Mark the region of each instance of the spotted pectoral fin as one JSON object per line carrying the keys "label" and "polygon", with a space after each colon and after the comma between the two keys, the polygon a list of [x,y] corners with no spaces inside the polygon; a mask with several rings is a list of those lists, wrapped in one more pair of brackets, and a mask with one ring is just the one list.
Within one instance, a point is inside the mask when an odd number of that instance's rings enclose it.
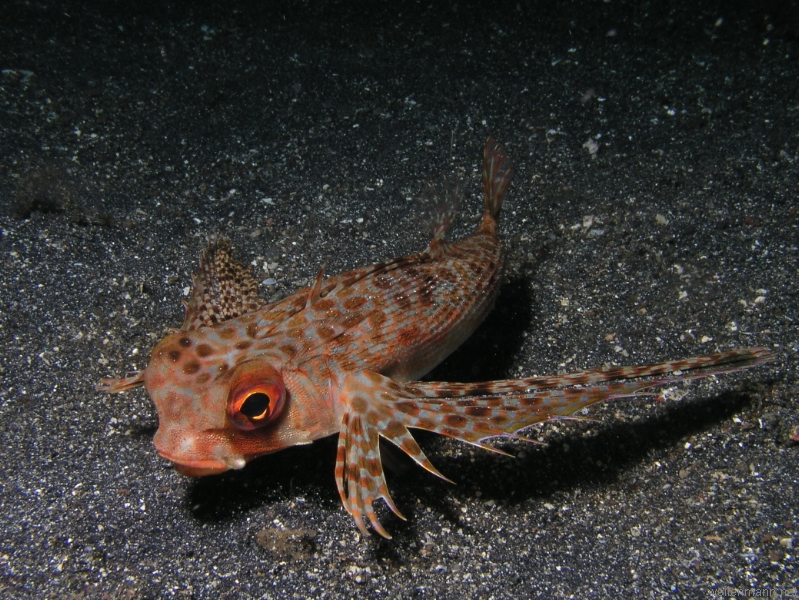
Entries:
{"label": "spotted pectoral fin", "polygon": [[396,401],[402,400],[401,386],[390,379],[372,371],[364,371],[346,375],[339,393],[339,400],[345,410],[339,435],[336,468],[336,483],[344,506],[353,517],[360,530],[366,535],[368,522],[375,531],[387,539],[391,537],[380,524],[373,506],[375,500],[382,498],[396,515],[404,519],[391,498],[386,483],[380,455],[379,438],[383,437],[397,446],[427,470],[445,479],[435,468],[418,445],[402,420],[403,415],[394,411],[393,406]]}
{"label": "spotted pectoral fin", "polygon": [[558,376],[469,383],[426,382],[419,381],[398,382],[372,371],[355,372],[346,376],[339,394],[344,411],[338,448],[336,478],[343,503],[365,533],[367,520],[374,530],[387,537],[374,512],[373,502],[382,497],[391,509],[399,515],[386,486],[379,451],[379,437],[384,437],[396,445],[427,470],[441,476],[417,445],[408,428],[423,429],[458,439],[488,450],[496,450],[485,443],[488,438],[503,436],[517,437],[516,433],[529,426],[551,420],[569,418],[582,409],[604,401],[636,395],[655,387],[756,366],[772,360],[775,356],[765,348],[749,348],[687,359],[642,366],[599,369]]}
{"label": "spotted pectoral fin", "polygon": [[401,419],[407,426],[429,430],[487,448],[483,443],[487,438],[512,434],[529,426],[555,419],[573,418],[575,413],[589,406],[609,400],[637,395],[656,387],[731,372],[764,364],[774,358],[773,353],[766,348],[749,348],[655,364],[588,370],[560,376],[491,381],[478,383],[412,382],[402,384],[401,395],[406,398],[394,403],[393,410],[404,415]]}
{"label": "spotted pectoral fin", "polygon": [[191,297],[186,307],[186,314],[181,330],[193,330],[206,326],[210,326],[258,309],[266,303],[258,294],[258,286],[249,269],[243,266],[233,259],[229,240],[223,236],[210,241],[201,255],[199,268],[193,279],[193,288]]}

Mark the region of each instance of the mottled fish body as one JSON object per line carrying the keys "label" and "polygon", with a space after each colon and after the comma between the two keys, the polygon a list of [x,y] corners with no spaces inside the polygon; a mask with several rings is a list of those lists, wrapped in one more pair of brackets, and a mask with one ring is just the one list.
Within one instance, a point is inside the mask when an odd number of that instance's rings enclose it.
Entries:
{"label": "mottled fish body", "polygon": [[343,503],[364,533],[370,527],[387,538],[372,505],[380,497],[401,517],[387,490],[379,450],[380,436],[392,442],[427,470],[440,475],[412,437],[409,428],[426,429],[489,449],[486,438],[511,435],[528,426],[567,416],[598,402],[633,395],[642,390],[678,381],[748,368],[772,360],[773,354],[765,348],[749,348],[652,365],[591,370],[566,375],[462,384],[417,381],[459,346],[479,325],[495,303],[504,255],[496,224],[513,169],[503,147],[489,137],[483,157],[484,215],[474,235],[456,242],[446,240],[449,215],[432,225],[433,239],[424,252],[364,267],[325,279],[321,271],[313,285],[277,302],[265,304],[249,271],[233,260],[229,242],[223,238],[211,242],[202,254],[182,328],[157,344],[146,369],[127,378],[103,380],[99,388],[114,393],[144,384],[157,409],[160,424],[154,440],[157,451],[185,475],[202,476],[240,468],[255,457],[338,433],[336,480]]}

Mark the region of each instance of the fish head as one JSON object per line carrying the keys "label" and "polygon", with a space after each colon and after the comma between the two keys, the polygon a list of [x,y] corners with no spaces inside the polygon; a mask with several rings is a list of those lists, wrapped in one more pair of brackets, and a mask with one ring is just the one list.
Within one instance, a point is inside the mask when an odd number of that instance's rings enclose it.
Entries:
{"label": "fish head", "polygon": [[188,476],[203,476],[241,468],[253,458],[291,446],[309,442],[328,433],[317,412],[309,409],[317,404],[312,384],[300,374],[287,371],[275,356],[247,347],[250,343],[236,343],[231,325],[174,333],[163,339],[154,349],[144,376],[145,385],[158,413],[159,427],[153,441],[159,454],[174,463],[176,470]]}

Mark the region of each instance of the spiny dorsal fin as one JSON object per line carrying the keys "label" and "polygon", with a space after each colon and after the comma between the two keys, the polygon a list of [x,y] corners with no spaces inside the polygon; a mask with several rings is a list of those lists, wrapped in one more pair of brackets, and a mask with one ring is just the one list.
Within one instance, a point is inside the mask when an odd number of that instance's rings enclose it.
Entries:
{"label": "spiny dorsal fin", "polygon": [[488,137],[484,148],[483,167],[483,186],[486,211],[491,213],[495,220],[498,218],[501,209],[502,201],[509,185],[513,174],[513,166],[503,146],[492,137]]}
{"label": "spiny dorsal fin", "polygon": [[446,234],[452,225],[456,217],[463,199],[462,186],[458,177],[453,178],[443,177],[440,186],[428,182],[423,191],[423,201],[426,207],[425,222],[433,237],[426,251],[435,259],[446,251]]}
{"label": "spiny dorsal fin", "polygon": [[199,269],[193,277],[193,288],[191,297],[186,308],[186,315],[181,330],[192,330],[206,326],[210,326],[258,309],[265,304],[258,292],[258,286],[249,269],[236,262],[232,256],[230,241],[224,237],[219,237],[210,241],[200,257]]}
{"label": "spiny dorsal fin", "polygon": [[325,269],[327,264],[327,260],[326,258],[317,275],[313,286],[309,288],[306,303],[306,308],[308,308],[317,300],[322,296],[322,285],[324,281]]}

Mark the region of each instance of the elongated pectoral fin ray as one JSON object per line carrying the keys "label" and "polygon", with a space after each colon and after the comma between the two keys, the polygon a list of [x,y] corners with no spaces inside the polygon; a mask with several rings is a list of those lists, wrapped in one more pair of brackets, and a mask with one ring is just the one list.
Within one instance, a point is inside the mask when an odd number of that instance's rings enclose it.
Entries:
{"label": "elongated pectoral fin ray", "polygon": [[472,396],[507,395],[580,386],[585,387],[614,381],[664,376],[668,375],[670,380],[685,380],[721,374],[753,367],[773,360],[774,355],[768,348],[755,348],[743,349],[667,362],[636,366],[625,366],[594,369],[556,376],[545,376],[471,383],[431,382],[409,382],[403,389],[411,395],[434,398],[456,398]]}
{"label": "elongated pectoral fin ray", "polygon": [[592,370],[554,377],[541,377],[462,384],[441,382],[410,382],[403,385],[402,393],[407,399],[396,403],[395,409],[407,414],[406,425],[430,430],[471,443],[479,443],[487,438],[517,432],[526,427],[554,419],[584,419],[573,414],[584,408],[603,401],[637,395],[651,395],[650,388],[752,367],[773,359],[772,351],[762,348],[750,348],[681,360],[634,367],[616,367]]}
{"label": "elongated pectoral fin ray", "polygon": [[380,524],[373,507],[374,501],[381,496],[392,511],[401,516],[389,494],[383,472],[379,454],[379,440],[377,431],[365,425],[361,415],[347,414],[343,420],[339,437],[336,468],[336,478],[339,494],[346,509],[353,517],[358,527],[364,534],[368,533],[365,518],[375,531],[387,538],[391,537]]}

